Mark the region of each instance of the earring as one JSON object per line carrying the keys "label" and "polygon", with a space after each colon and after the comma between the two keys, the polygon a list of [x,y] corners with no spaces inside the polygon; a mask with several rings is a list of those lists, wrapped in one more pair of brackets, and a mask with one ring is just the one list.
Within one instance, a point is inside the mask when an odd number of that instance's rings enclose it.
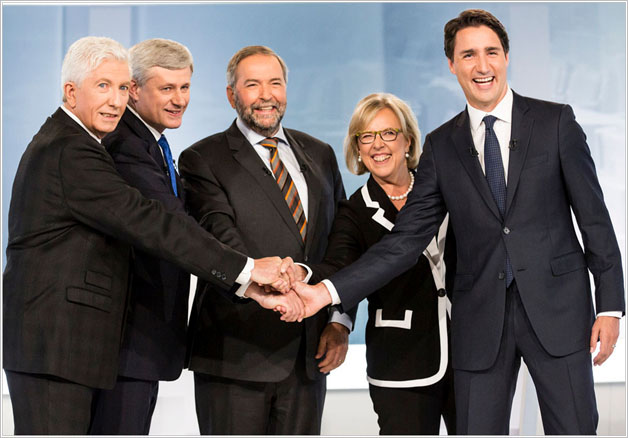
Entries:
{"label": "earring", "polygon": [[358,162],[362,162],[361,156],[359,154],[357,158]]}
{"label": "earring", "polygon": [[406,152],[405,154],[405,158],[408,159],[410,157],[409,152]]}

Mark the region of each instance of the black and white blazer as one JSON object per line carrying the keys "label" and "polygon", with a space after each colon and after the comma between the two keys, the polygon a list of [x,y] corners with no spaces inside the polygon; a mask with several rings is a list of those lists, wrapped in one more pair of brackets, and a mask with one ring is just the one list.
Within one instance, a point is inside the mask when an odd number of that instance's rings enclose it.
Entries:
{"label": "black and white blazer", "polygon": [[[369,383],[376,386],[396,388],[419,387],[432,385],[441,379],[450,365],[449,356],[448,313],[451,305],[445,289],[445,268],[444,251],[448,222],[446,216],[438,233],[413,267],[368,296],[368,320],[366,328],[367,372]],[[398,212],[383,190],[371,176],[365,185],[354,193],[349,199],[340,203],[329,240],[326,256],[323,264],[313,267],[316,277],[324,278],[356,260],[392,229]],[[451,232],[449,240],[454,240]]]}

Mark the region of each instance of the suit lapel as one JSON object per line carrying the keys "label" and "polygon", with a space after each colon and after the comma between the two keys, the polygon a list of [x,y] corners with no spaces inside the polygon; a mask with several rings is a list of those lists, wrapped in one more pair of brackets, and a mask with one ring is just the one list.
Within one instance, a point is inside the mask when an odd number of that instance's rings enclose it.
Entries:
{"label": "suit lapel", "polygon": [[493,197],[487,181],[479,163],[477,155],[473,154],[474,148],[473,140],[471,136],[470,125],[466,108],[457,118],[454,123],[454,128],[451,137],[460,160],[474,185],[484,200],[490,210],[500,219],[501,215]]}
{"label": "suit lapel", "polygon": [[246,169],[257,182],[262,191],[268,198],[295,237],[302,243],[302,239],[290,211],[274,178],[253,147],[239,130],[234,122],[226,132],[227,141],[235,159],[242,167]]}
{"label": "suit lapel", "polygon": [[513,92],[512,128],[511,133],[511,140],[516,142],[516,148],[509,150],[509,161],[506,208],[506,212],[508,212],[515,195],[523,166],[527,153],[533,125],[533,119],[526,114],[529,108],[524,99],[520,96]]}

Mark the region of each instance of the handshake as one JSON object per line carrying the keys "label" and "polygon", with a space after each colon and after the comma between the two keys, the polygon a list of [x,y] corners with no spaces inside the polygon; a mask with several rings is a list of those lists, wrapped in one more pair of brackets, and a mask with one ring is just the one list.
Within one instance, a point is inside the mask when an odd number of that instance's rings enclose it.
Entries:
{"label": "handshake", "polygon": [[254,300],[262,307],[281,313],[281,320],[288,322],[300,321],[315,314],[322,308],[331,303],[331,297],[326,287],[322,283],[312,286],[302,282],[306,275],[306,270],[302,267],[294,264],[293,260],[289,257],[282,259],[278,257],[269,257],[254,260],[254,267],[251,273],[251,283],[243,295]]}

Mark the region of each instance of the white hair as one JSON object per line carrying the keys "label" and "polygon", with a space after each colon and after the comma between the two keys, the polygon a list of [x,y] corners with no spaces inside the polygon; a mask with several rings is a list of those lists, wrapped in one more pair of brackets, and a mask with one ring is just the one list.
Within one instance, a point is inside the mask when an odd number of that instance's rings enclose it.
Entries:
{"label": "white hair", "polygon": [[[74,42],[69,48],[64,58],[61,73],[61,81],[62,91],[66,82],[72,82],[79,86],[87,75],[94,70],[105,60],[112,59],[128,63],[128,52],[121,44],[114,40],[106,37],[95,37],[91,36],[82,38]],[[63,102],[67,101],[64,92]],[[129,75],[132,73],[129,67]]]}

